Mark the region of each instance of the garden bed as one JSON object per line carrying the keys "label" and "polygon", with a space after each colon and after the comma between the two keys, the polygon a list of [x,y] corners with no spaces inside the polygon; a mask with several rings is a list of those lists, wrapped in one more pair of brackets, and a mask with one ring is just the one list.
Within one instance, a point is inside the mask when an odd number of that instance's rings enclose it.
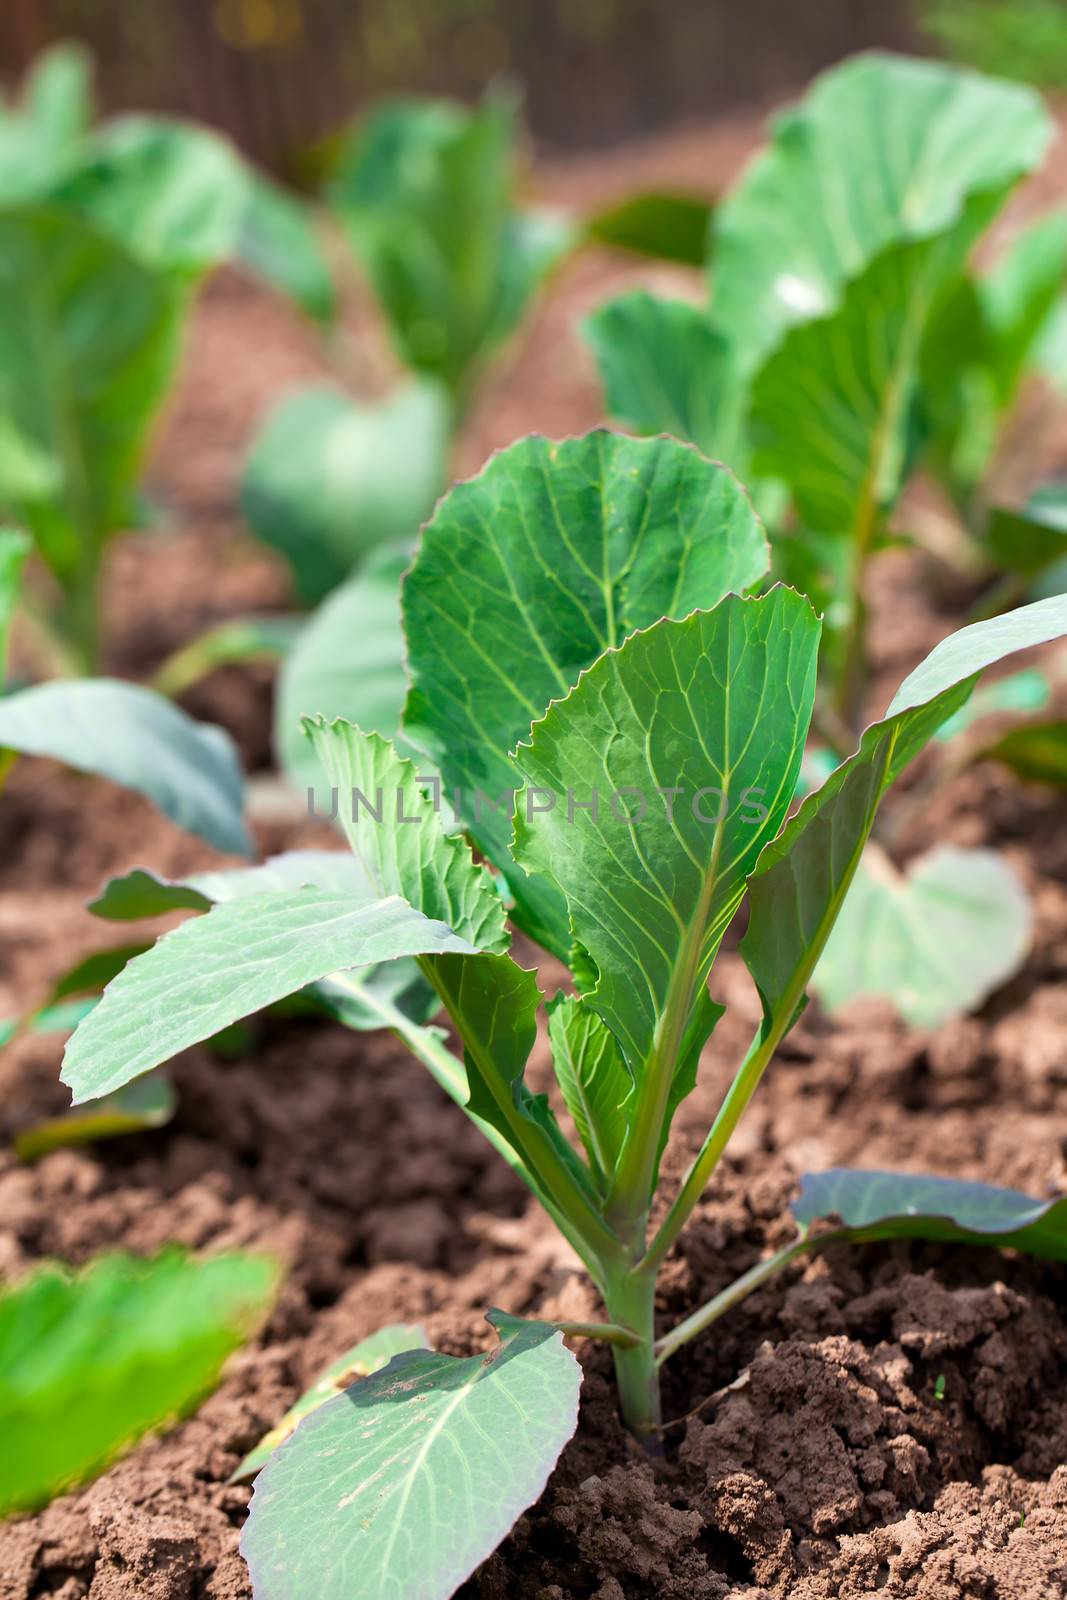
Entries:
{"label": "garden bed", "polygon": [[[1053,1597],[1067,1587],[1067,1269],[987,1251],[902,1244],[838,1250],[789,1270],[687,1348],[666,1370],[665,1402],[670,1425],[651,1465],[618,1423],[606,1350],[578,1346],[586,1369],[581,1425],[542,1498],[461,1594],[491,1600],[714,1600],[725,1594]],[[148,1252],[174,1238],[198,1248],[244,1245],[279,1253],[289,1272],[272,1320],[194,1419],[137,1449],[96,1483],[0,1530],[0,1600],[246,1600],[252,1590],[236,1545],[250,1490],[226,1484],[238,1461],[333,1356],[387,1322],[421,1319],[439,1349],[463,1355],[491,1344],[484,1306],[578,1321],[598,1312],[575,1257],[480,1136],[399,1045],[329,1025],[258,1023],[249,1050],[228,1064],[194,1050],[178,1065],[179,1114],[163,1132],[50,1156],[31,1168],[0,1154],[0,1271],[17,1273],[46,1255],[80,1263],[108,1245]],[[924,1034],[904,1027],[883,1004],[858,1004],[831,1025],[814,1006],[786,1043],[663,1278],[663,1319],[674,1322],[784,1240],[783,1203],[798,1172],[843,1163],[925,1170],[1016,1186],[1038,1196],[1067,1182],[1067,852],[1062,797],[982,766],[954,782],[899,843],[906,852],[945,841],[1001,847],[1033,893],[1038,924],[1030,964],[976,1016]],[[171,648],[213,619],[288,603],[282,571],[242,538],[234,508],[235,470],[254,427],[279,389],[320,370],[313,340],[279,304],[233,277],[219,278],[200,307],[184,387],[158,454],[154,482],[171,506],[172,528],[126,541],[109,573],[114,668],[145,676]],[[138,863],[172,875],[207,863],[209,856],[132,795],[36,763],[21,764],[6,789],[0,937],[5,1012],[110,932],[81,909],[107,875]],[[572,433],[602,420],[592,365],[572,334],[577,315],[631,280],[676,288],[692,279],[606,255],[573,262],[528,329],[516,364],[481,401],[462,448],[464,471],[523,432]],[[561,198],[651,176],[714,185],[752,143],[756,119],[552,177]],[[680,1176],[727,1083],[726,1068],[758,1017],[758,1001],[739,956],[725,954],[715,986],[732,1003],[677,1123],[665,1170]],[[875,648],[888,690],[960,616],[933,613],[910,557],[891,557],[880,577]],[[205,682],[189,707],[229,725],[254,769],[269,753],[269,674],[231,667]],[[65,1105],[52,1041],[28,1039],[0,1057],[0,1132]],[[312,828],[260,827],[265,851],[310,841]],[[528,1074],[536,1089],[549,1084],[544,1040]]]}

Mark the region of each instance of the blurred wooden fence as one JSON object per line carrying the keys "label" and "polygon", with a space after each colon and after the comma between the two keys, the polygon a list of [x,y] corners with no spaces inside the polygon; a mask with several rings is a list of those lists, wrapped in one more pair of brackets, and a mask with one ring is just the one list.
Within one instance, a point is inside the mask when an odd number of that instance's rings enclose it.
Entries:
{"label": "blurred wooden fence", "polygon": [[0,0],[0,75],[10,79],[49,39],[81,37],[97,56],[103,99],[112,108],[134,106],[181,112],[228,130],[250,154],[275,167],[294,169],[299,153],[379,93],[399,89],[473,96],[494,76],[510,73],[525,86],[529,121],[542,145],[559,150],[607,143],[797,86],[821,66],[867,44],[906,46],[912,41],[906,0]]}

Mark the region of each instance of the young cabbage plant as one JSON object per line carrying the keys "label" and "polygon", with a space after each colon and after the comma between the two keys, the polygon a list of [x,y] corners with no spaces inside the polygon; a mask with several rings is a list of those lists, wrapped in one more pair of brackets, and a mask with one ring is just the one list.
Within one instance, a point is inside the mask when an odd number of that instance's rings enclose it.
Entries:
{"label": "young cabbage plant", "polygon": [[[1067,1255],[1063,1207],[1003,1191],[894,1174],[840,1173],[805,1179],[795,1239],[671,1330],[655,1324],[656,1279],[803,1001],[887,790],[993,663],[1067,632],[1067,599],[1051,598],[952,635],[918,667],[846,761],[790,816],[816,691],[820,621],[807,598],[780,584],[757,596],[769,559],[762,527],[733,474],[676,442],[598,434],[558,443],[532,437],[494,458],[480,476],[453,489],[425,529],[403,596],[410,689],[403,724],[413,761],[380,734],[316,714],[305,718],[360,874],[220,902],[129,963],[70,1040],[62,1075],[78,1101],[113,1091],[241,1016],[310,985],[397,959],[412,960],[448,1014],[461,1055],[432,1027],[390,1023],[529,1188],[584,1264],[604,1304],[604,1321],[574,1327],[491,1315],[501,1339],[493,1353],[464,1360],[410,1350],[306,1415],[260,1475],[243,1546],[260,1596],[345,1600],[358,1570],[361,1594],[449,1596],[537,1495],[575,1423],[578,1375],[560,1335],[579,1332],[611,1343],[623,1418],[646,1441],[659,1426],[662,1363],[787,1262],[831,1238],[960,1237]],[[748,901],[741,950],[762,1001],[762,1021],[683,1183],[650,1225],[664,1146],[723,1010],[708,984],[725,932]],[[552,1102],[523,1081],[542,1008],[572,1139]],[[552,997],[510,951],[512,924],[569,967],[571,983]],[[446,798],[464,830],[451,831]]]}
{"label": "young cabbage plant", "polygon": [[0,528],[0,788],[17,755],[50,757],[80,771],[100,776],[142,793],[175,822],[225,851],[250,855],[252,846],[243,818],[244,786],[237,754],[230,738],[221,728],[196,722],[176,705],[141,685],[109,678],[61,679],[7,692],[6,645],[20,599],[22,569],[32,544],[22,531]]}
{"label": "young cabbage plant", "polygon": [[919,466],[940,476],[978,540],[972,557],[994,572],[1005,565],[1005,551],[988,545],[985,510],[997,491],[984,483],[1067,276],[1067,228],[1059,215],[1026,229],[988,269],[969,265],[976,244],[1019,180],[1039,164],[1049,141],[1051,122],[1034,92],[949,66],[874,54],[852,59],[820,77],[803,102],[775,120],[770,145],[749,165],[716,210],[709,238],[710,301],[703,307],[634,292],[603,306],[586,323],[613,415],[642,432],[668,431],[732,466],[750,485],[773,530],[777,574],[809,593],[826,615],[820,733],[842,756],[859,722],[866,682],[866,597],[870,560],[909,532],[893,521],[903,490]]}

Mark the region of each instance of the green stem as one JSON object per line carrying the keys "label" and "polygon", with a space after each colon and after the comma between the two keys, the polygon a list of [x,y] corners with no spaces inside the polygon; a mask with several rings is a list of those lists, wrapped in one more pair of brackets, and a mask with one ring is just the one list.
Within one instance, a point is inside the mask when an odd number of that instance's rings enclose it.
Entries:
{"label": "green stem", "polygon": [[659,1377],[655,1354],[654,1310],[655,1278],[638,1278],[631,1271],[609,1277],[604,1289],[605,1304],[611,1317],[634,1333],[637,1341],[630,1345],[616,1344],[613,1350],[614,1364],[622,1418],[629,1429],[639,1438],[648,1442],[661,1424],[661,1403]]}
{"label": "green stem", "polygon": [[778,1272],[797,1256],[810,1247],[811,1241],[802,1233],[800,1237],[757,1264],[656,1342],[655,1355],[657,1370],[685,1343],[692,1339]]}
{"label": "green stem", "polygon": [[616,1323],[605,1323],[570,1321],[559,1321],[552,1324],[568,1337],[581,1337],[601,1340],[623,1348],[632,1348],[642,1343],[640,1336],[633,1330]]}

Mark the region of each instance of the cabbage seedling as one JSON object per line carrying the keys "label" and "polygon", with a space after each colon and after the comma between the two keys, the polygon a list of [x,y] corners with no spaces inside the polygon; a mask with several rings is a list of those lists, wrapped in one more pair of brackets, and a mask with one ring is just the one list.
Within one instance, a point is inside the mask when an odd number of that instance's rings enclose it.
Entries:
{"label": "cabbage seedling", "polygon": [[[604,1304],[603,1322],[568,1328],[492,1314],[501,1340],[492,1353],[464,1360],[412,1351],[307,1414],[260,1475],[243,1544],[259,1594],[272,1600],[348,1600],[357,1578],[360,1595],[449,1596],[539,1492],[576,1419],[577,1373],[561,1334],[578,1331],[611,1343],[623,1419],[643,1439],[660,1425],[661,1365],[791,1259],[832,1237],[959,1236],[1067,1255],[1064,1205],[942,1180],[846,1171],[805,1179],[793,1241],[671,1329],[655,1324],[656,1280],[780,1044],[803,1008],[807,985],[847,893],[883,795],[944,720],[964,703],[984,666],[1067,632],[1067,598],[1048,599],[952,635],[913,672],[849,758],[789,816],[815,695],[821,623],[807,598],[782,585],[752,596],[767,567],[766,539],[748,498],[730,473],[676,442],[597,434],[563,443],[526,439],[448,495],[427,527],[403,594],[410,690],[403,729],[417,762],[376,733],[314,715],[305,720],[363,879],[229,899],[170,933],[124,969],[71,1039],[63,1074],[78,1100],[111,1091],[252,1010],[332,974],[413,957],[447,1012],[462,1056],[434,1028],[394,1027],[526,1184],[581,1259]],[[747,900],[748,924],[740,948],[762,1000],[762,1020],[684,1180],[651,1226],[664,1144],[724,1008],[713,998],[714,962],[725,932]],[[544,1005],[558,1086],[576,1137],[523,1077]],[[537,973],[510,954],[510,921],[569,967],[572,983],[546,1001]],[[452,798],[467,837],[448,829],[444,796]]]}

